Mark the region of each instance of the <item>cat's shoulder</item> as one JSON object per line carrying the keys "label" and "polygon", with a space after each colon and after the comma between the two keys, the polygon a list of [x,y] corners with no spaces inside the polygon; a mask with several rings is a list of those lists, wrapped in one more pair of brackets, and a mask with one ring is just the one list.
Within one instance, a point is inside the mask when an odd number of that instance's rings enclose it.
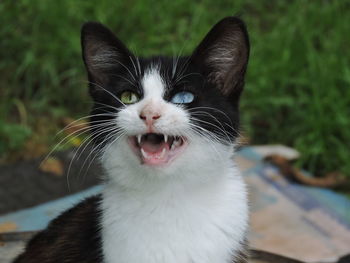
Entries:
{"label": "cat's shoulder", "polygon": [[92,197],[87,198],[68,210],[64,212],[50,223],[46,229],[40,232],[31,239],[26,247],[25,251],[13,263],[27,263],[38,262],[42,263],[75,262],[92,262],[96,263],[101,262],[101,257],[102,253],[101,246],[100,221],[100,211],[99,204],[101,200],[101,196],[97,195]]}

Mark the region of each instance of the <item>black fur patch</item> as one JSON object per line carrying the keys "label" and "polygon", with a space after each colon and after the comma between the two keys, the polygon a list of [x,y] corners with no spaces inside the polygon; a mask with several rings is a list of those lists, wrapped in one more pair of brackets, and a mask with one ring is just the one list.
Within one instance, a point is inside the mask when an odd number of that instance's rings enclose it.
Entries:
{"label": "black fur patch", "polygon": [[102,262],[102,249],[100,227],[100,212],[99,208],[100,196],[94,196],[83,201],[74,207],[68,210],[52,221],[46,229],[32,238],[29,242],[24,253],[19,256],[13,263],[77,263],[81,262],[88,263],[97,263]]}

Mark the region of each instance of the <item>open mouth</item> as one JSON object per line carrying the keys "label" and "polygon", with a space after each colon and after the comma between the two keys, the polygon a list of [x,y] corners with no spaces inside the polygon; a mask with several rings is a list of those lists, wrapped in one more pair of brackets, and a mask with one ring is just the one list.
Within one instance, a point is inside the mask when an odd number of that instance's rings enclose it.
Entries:
{"label": "open mouth", "polygon": [[130,145],[132,149],[135,153],[141,160],[142,164],[154,165],[158,165],[167,164],[176,158],[184,149],[187,144],[186,138],[179,136],[170,136],[163,134],[151,133],[147,133],[142,135],[130,136],[128,139]]}

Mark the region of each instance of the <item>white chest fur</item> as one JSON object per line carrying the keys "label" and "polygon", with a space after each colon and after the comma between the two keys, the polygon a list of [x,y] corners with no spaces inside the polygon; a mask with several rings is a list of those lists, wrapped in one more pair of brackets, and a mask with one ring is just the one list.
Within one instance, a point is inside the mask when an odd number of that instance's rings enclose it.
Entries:
{"label": "white chest fur", "polygon": [[103,211],[102,222],[102,230],[103,250],[106,263],[231,263],[235,252],[239,250],[247,228],[248,216],[245,186],[237,170],[232,166],[212,181],[198,185],[178,184],[173,182],[155,186],[153,189],[147,186],[142,191],[136,190],[127,190],[113,183],[107,185],[103,195],[102,207]]}

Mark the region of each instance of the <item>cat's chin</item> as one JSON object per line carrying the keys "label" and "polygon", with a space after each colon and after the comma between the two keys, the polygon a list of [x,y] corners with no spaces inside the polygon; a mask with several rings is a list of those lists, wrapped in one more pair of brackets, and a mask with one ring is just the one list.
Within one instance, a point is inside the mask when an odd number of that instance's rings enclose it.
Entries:
{"label": "cat's chin", "polygon": [[127,140],[132,150],[139,159],[141,164],[151,166],[162,166],[170,164],[174,160],[184,151],[188,144],[187,138],[180,136],[170,136],[163,134],[149,133],[133,136],[129,136]]}

